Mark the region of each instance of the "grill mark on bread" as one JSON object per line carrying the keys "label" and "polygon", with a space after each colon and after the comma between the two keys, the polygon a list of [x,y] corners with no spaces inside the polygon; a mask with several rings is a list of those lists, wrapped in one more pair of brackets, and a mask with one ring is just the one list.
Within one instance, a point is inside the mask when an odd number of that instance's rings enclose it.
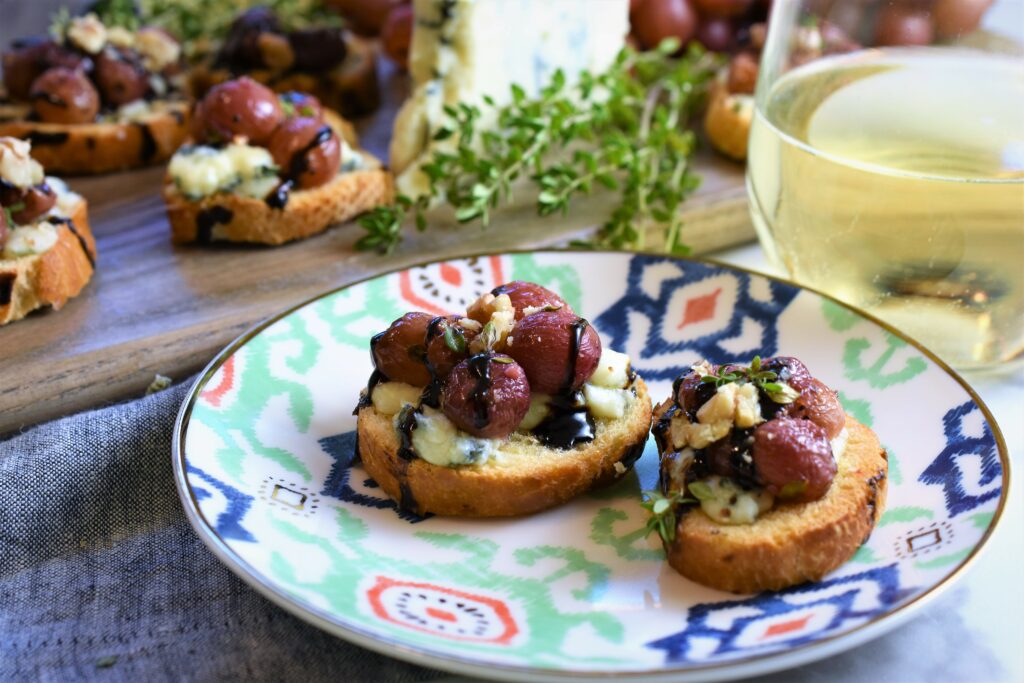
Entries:
{"label": "grill mark on bread", "polygon": [[230,223],[233,217],[233,212],[225,207],[216,205],[199,212],[196,216],[196,241],[202,244],[208,244],[212,242],[212,232],[214,227],[219,224],[226,224]]}
{"label": "grill mark on bread", "polygon": [[[866,484],[868,488],[868,495],[865,506],[868,526],[862,544],[866,543],[873,531],[876,521],[876,512],[879,488],[879,484],[886,479],[887,473],[885,468],[880,468],[876,474],[867,480]],[[883,452],[883,458],[887,460],[887,453]]]}
{"label": "grill mark on bread", "polygon": [[23,138],[31,143],[33,147],[38,146],[52,146],[63,145],[69,138],[69,133],[65,132],[55,132],[31,131],[28,135]]}
{"label": "grill mark on bread", "polygon": [[140,145],[139,156],[141,162],[146,163],[153,159],[156,155],[158,151],[158,146],[154,137],[151,129],[148,124],[141,122],[134,122],[133,126],[139,130],[140,136]]}
{"label": "grill mark on bread", "polygon": [[0,306],[6,306],[10,304],[12,299],[14,285],[16,278],[16,273],[0,273]]}

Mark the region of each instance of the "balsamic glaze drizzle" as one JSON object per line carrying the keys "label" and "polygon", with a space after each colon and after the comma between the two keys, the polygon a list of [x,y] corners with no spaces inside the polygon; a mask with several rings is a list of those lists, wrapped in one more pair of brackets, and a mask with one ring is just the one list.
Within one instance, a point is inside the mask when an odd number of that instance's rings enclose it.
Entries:
{"label": "balsamic glaze drizzle", "polygon": [[477,380],[468,397],[474,408],[474,426],[478,429],[482,429],[489,423],[489,395],[492,382],[490,371],[491,353],[483,352],[470,357],[468,361],[468,368],[471,375]]}
{"label": "balsamic glaze drizzle", "polygon": [[88,243],[70,218],[63,217],[59,218],[53,218],[47,219],[51,224],[58,225],[62,224],[66,226],[77,239],[81,247],[84,254],[92,267],[95,268],[95,257],[89,247]]}
{"label": "balsamic glaze drizzle", "polygon": [[585,405],[572,390],[576,375],[581,342],[589,323],[583,317],[573,321],[566,375],[560,393],[553,396],[549,404],[550,414],[531,431],[544,445],[561,449],[568,449],[582,443],[593,441],[595,437],[595,422]]}
{"label": "balsamic glaze drizzle", "polygon": [[308,154],[331,138],[334,133],[333,129],[328,125],[323,125],[317,132],[311,141],[293,155],[286,173],[281,183],[265,197],[266,204],[275,209],[284,209],[287,204],[290,194],[297,183],[299,178],[309,167]]}

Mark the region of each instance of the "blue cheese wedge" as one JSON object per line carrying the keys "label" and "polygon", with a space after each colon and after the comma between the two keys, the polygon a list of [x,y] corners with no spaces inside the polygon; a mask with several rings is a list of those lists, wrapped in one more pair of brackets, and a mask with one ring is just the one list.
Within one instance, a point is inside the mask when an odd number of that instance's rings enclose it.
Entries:
{"label": "blue cheese wedge", "polygon": [[607,69],[623,46],[628,30],[629,0],[413,0],[414,28],[410,50],[410,69],[414,90],[396,119],[390,153],[391,166],[397,174],[398,191],[413,197],[424,193],[428,181],[419,168],[434,145],[454,145],[454,139],[439,144],[431,141],[444,116],[444,107],[458,103],[479,104],[486,95],[500,105],[509,102],[512,83],[517,85],[529,96],[535,95],[549,82],[556,70],[562,69],[570,86],[581,71],[599,72]]}

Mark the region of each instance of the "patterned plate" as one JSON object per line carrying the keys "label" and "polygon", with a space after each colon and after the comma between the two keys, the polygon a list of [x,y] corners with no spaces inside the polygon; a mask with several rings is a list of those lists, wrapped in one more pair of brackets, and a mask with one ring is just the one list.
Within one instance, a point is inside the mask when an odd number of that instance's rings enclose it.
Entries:
{"label": "patterned plate", "polygon": [[[266,322],[231,345],[204,371],[181,410],[176,431],[174,464],[183,504],[201,538],[242,578],[290,612],[349,641],[420,664],[479,676],[517,680],[561,680],[614,675],[643,680],[707,680],[772,671],[822,657],[882,634],[948,585],[985,542],[999,518],[1008,488],[1008,457],[993,417],[967,385],[930,354],[857,312],[797,286],[715,264],[647,255],[550,251],[472,258],[413,267],[330,292]],[[560,293],[598,328],[606,345],[628,353],[657,398],[669,395],[672,377],[700,357],[720,361],[783,353],[801,358],[816,375],[838,390],[846,410],[877,431],[891,458],[888,508],[871,537],[850,562],[820,582],[753,596],[727,595],[690,582],[668,568],[656,539],[644,537],[639,490],[655,486],[658,455],[650,442],[635,471],[616,485],[542,514],[505,521],[423,518],[400,512],[353,459],[355,419],[351,412],[371,370],[368,338],[409,309],[444,314],[462,310],[480,294],[512,278],[536,281]]]}

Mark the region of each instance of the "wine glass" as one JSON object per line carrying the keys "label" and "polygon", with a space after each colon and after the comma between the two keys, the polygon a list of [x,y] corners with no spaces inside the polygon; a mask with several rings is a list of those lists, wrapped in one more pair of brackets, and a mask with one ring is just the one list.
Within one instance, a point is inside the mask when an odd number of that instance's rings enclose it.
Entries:
{"label": "wine glass", "polygon": [[757,84],[746,181],[756,230],[770,260],[794,279],[872,313],[925,344],[960,370],[1017,368],[1024,354],[1024,55],[1017,31],[1024,31],[1024,2],[979,0],[775,0]]}

